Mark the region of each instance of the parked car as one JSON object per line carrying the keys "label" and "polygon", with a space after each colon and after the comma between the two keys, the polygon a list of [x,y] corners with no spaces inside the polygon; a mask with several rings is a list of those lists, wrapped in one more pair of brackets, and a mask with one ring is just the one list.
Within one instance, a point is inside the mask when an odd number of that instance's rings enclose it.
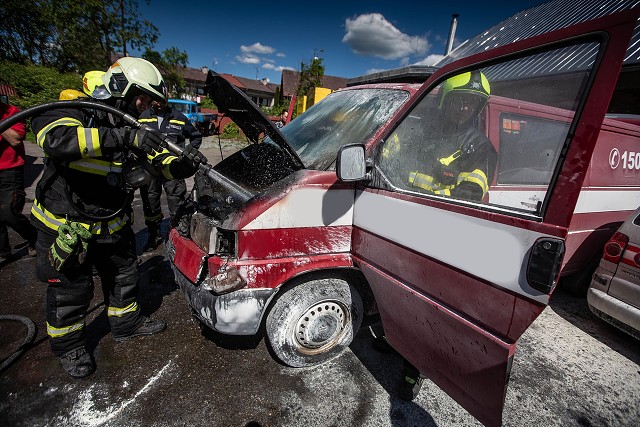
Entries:
{"label": "parked car", "polygon": [[[172,229],[167,244],[174,275],[195,316],[207,326],[224,334],[253,335],[264,329],[269,347],[284,365],[307,368],[339,356],[352,340],[365,314],[379,312],[389,344],[485,425],[500,425],[506,389],[518,340],[548,304],[561,272],[574,213],[586,209],[582,194],[603,123],[640,10],[633,9],[500,47],[443,66],[420,87],[403,84],[357,86],[334,92],[280,130],[241,92],[210,70],[205,86],[214,103],[242,129],[252,144],[215,165],[211,180],[205,180],[191,213],[181,216],[189,224]],[[452,76],[484,74],[491,84],[491,96],[511,110],[500,120],[477,120],[476,130],[484,133],[497,152],[497,165],[509,166],[502,176],[486,176],[502,197],[467,198],[464,194],[448,196],[412,186],[400,168],[423,160],[416,154],[438,145],[429,141],[430,132],[453,116],[440,111],[439,96]],[[605,217],[607,194],[593,193]],[[553,137],[525,138],[517,130],[549,135]],[[465,146],[449,161],[473,152],[473,145]],[[536,114],[535,127],[517,113]],[[524,185],[536,185],[525,198],[522,193]],[[565,67],[567,58],[580,58],[573,67]],[[634,164],[624,175],[640,173]],[[395,151],[398,144],[416,149]]]}
{"label": "parked car", "polygon": [[622,225],[605,245],[603,255],[599,265],[594,274],[588,291],[587,298],[589,307],[593,313],[602,319],[640,340],[640,206]]}

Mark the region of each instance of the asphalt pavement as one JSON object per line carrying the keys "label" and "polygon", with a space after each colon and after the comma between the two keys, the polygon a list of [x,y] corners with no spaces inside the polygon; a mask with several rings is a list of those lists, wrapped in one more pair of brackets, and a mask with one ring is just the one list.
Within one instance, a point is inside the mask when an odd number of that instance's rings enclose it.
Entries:
{"label": "asphalt pavement", "polygon": [[[97,363],[97,371],[86,379],[72,380],[51,353],[47,342],[44,314],[46,286],[35,278],[35,260],[27,255],[26,248],[16,249],[13,262],[0,267],[0,316],[15,315],[32,319],[37,329],[33,344],[0,375],[0,425],[5,426],[446,426],[479,426],[478,422],[428,380],[416,401],[407,403],[395,397],[394,389],[403,368],[399,356],[374,352],[369,328],[363,327],[348,351],[340,357],[316,368],[294,369],[280,365],[270,354],[263,337],[225,337],[204,329],[193,319],[182,294],[176,286],[162,245],[156,252],[140,255],[141,286],[139,302],[144,314],[166,320],[169,328],[162,334],[117,344],[111,336],[98,283],[88,319],[89,344]],[[567,295],[560,290],[554,294],[550,305],[520,340],[506,397],[503,426],[637,426],[640,419],[640,342],[597,319],[589,311],[585,300]],[[28,333],[22,322],[0,320],[0,362],[16,353]],[[35,183],[42,169],[42,153],[38,147],[28,143],[27,196],[32,202]],[[137,217],[135,225],[139,253],[146,237],[140,200],[137,196],[133,204]],[[214,164],[221,157],[217,141],[210,137],[205,142],[203,152]],[[227,141],[221,148],[225,157],[239,147]],[[12,233],[12,243],[20,244],[19,238]]]}

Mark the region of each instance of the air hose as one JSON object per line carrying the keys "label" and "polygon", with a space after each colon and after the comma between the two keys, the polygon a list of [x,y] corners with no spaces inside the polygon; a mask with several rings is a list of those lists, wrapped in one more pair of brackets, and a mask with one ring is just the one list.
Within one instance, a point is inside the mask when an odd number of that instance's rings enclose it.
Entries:
{"label": "air hose", "polygon": [[34,341],[36,334],[36,327],[33,321],[27,317],[15,315],[0,315],[0,321],[17,321],[23,323],[27,328],[27,335],[21,346],[9,357],[0,363],[0,373],[2,373],[20,357]]}

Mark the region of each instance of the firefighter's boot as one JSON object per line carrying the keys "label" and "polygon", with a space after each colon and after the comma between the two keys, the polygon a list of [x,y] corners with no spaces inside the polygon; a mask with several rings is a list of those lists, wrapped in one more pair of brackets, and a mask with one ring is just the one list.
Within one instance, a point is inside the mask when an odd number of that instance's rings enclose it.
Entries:
{"label": "firefighter's boot", "polygon": [[156,223],[148,225],[148,238],[146,243],[143,248],[143,252],[149,252],[154,250],[158,248],[163,241],[160,235],[159,230],[159,224]]}
{"label": "firefighter's boot", "polygon": [[406,361],[404,363],[403,377],[397,389],[398,397],[406,401],[412,401],[418,396],[424,380],[419,371],[412,365]]}
{"label": "firefighter's boot", "polygon": [[82,346],[66,353],[59,358],[64,369],[72,378],[82,378],[92,374],[95,370],[95,364],[89,353]]}
{"label": "firefighter's boot", "polygon": [[151,319],[145,316],[144,315],[141,325],[134,331],[131,334],[123,336],[114,336],[114,340],[117,342],[122,342],[134,337],[141,336],[146,336],[156,334],[161,332],[165,330],[167,325],[164,321],[155,319]]}

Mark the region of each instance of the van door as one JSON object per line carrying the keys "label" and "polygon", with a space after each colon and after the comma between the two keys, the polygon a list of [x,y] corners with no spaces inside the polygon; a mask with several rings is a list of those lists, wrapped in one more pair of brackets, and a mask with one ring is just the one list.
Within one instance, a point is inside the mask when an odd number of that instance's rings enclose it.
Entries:
{"label": "van door", "polygon": [[[558,278],[564,250],[564,239],[611,95],[638,16],[638,8],[529,39],[452,63],[435,73],[420,90],[418,100],[397,113],[396,124],[368,154],[373,164],[370,181],[358,188],[355,201],[353,247],[354,260],[369,281],[379,307],[386,337],[395,349],[485,425],[500,425],[509,374],[518,339],[547,305]],[[542,139],[544,150],[521,147],[531,153],[529,162],[515,161],[499,150],[498,141],[489,141],[482,109],[486,100],[474,103],[462,96],[452,97],[458,88],[463,95],[484,92],[565,112],[569,122],[550,123],[549,135],[553,140]],[[520,204],[493,202],[487,188],[495,181],[498,161],[513,167],[499,172],[525,181],[531,177],[544,189],[535,200]],[[528,132],[527,118],[512,114],[499,120],[500,132]],[[459,115],[471,105],[478,110],[470,122]],[[538,171],[535,165],[552,163],[550,170]],[[514,140],[536,141],[541,138],[518,138]],[[534,156],[545,156],[544,162]]]}

